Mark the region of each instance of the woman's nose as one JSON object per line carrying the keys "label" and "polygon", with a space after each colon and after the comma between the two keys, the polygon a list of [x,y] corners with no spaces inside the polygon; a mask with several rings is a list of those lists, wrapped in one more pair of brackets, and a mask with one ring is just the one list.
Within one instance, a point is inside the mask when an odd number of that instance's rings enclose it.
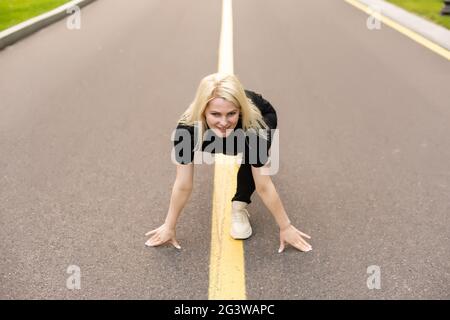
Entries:
{"label": "woman's nose", "polygon": [[220,123],[218,123],[222,126],[226,126],[228,123],[227,119],[225,118],[221,118]]}

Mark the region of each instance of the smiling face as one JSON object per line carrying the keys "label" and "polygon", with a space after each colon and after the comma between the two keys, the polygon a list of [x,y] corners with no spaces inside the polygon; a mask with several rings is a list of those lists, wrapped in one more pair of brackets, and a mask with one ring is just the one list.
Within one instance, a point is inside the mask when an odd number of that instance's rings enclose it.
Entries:
{"label": "smiling face", "polygon": [[213,130],[216,135],[220,137],[227,137],[237,125],[239,118],[239,108],[233,103],[222,98],[215,98],[209,102],[205,110],[204,114],[209,128]]}

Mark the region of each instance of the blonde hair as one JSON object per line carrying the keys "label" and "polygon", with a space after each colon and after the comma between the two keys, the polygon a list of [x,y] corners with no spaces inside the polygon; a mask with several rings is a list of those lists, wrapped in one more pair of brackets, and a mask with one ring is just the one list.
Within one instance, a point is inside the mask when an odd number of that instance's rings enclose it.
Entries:
{"label": "blonde hair", "polygon": [[232,74],[214,73],[203,78],[200,82],[194,100],[180,118],[178,122],[179,124],[191,126],[196,123],[201,122],[203,126],[201,129],[203,133],[207,128],[206,119],[204,113],[208,104],[212,99],[220,97],[236,105],[239,110],[243,130],[255,129],[258,134],[262,128],[267,131],[268,127],[263,118],[259,109],[254,104],[251,99],[247,98],[243,85],[236,76]]}

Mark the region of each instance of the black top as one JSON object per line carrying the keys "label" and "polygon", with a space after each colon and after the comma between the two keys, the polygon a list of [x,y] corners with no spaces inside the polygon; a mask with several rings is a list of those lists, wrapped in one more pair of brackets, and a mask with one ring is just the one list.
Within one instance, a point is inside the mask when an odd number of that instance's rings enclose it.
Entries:
{"label": "black top", "polygon": [[[236,155],[244,151],[245,161],[243,157],[243,163],[249,163],[255,167],[262,167],[267,161],[269,148],[270,148],[272,135],[270,131],[266,140],[254,132],[243,132],[241,120],[239,117],[236,127],[228,137],[223,138],[214,134],[213,130],[208,130],[206,135],[204,133],[204,138],[201,151],[205,152],[216,153],[221,153],[229,155]],[[193,126],[178,124],[173,139],[174,143],[175,159],[180,164],[186,164],[191,163],[194,158],[194,152],[199,149],[196,145],[196,137],[199,131]],[[246,96],[251,99],[254,104],[260,111],[267,126],[271,129],[277,128],[277,117],[276,112],[272,105],[259,94],[249,90],[245,90]]]}

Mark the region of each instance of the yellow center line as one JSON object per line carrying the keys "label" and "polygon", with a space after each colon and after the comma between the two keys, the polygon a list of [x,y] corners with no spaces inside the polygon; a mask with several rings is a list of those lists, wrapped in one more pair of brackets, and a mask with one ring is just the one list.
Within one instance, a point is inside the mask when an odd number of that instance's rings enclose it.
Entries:
{"label": "yellow center line", "polygon": [[[212,222],[211,239],[211,247],[209,279],[209,299],[214,300],[219,300],[246,299],[245,275],[243,241],[232,239],[229,234],[231,219],[231,201],[236,189],[236,179],[239,166],[236,162],[237,157],[215,154],[215,161]],[[222,19],[219,54],[218,72],[233,74],[233,33],[232,0],[222,0]]]}
{"label": "yellow center line", "polygon": [[232,0],[222,0],[222,19],[220,41],[219,53],[218,70],[219,73],[226,73],[233,74],[234,70],[233,47],[233,27],[232,4]]}
{"label": "yellow center line", "polygon": [[370,7],[363,4],[356,0],[344,0],[348,3],[365,12],[370,15],[373,14],[374,17],[381,21],[385,24],[401,33],[436,53],[440,55],[450,61],[450,51],[429,40],[421,35],[411,30],[389,18],[381,14],[372,12]]}

